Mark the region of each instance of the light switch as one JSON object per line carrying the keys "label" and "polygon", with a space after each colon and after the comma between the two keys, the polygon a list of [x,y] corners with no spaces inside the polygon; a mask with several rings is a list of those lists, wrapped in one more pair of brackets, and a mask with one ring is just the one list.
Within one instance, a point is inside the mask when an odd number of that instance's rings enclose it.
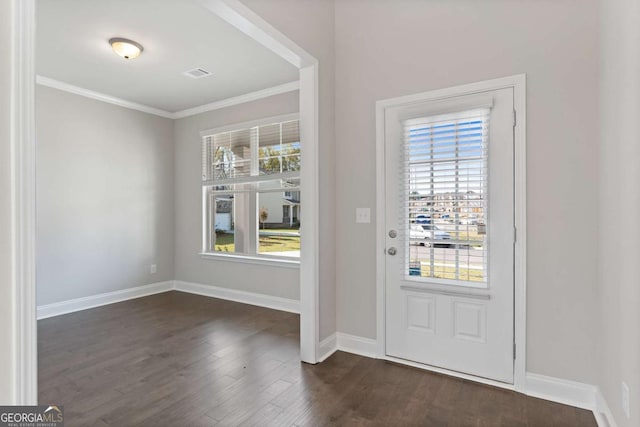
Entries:
{"label": "light switch", "polygon": [[371,222],[370,215],[370,208],[356,208],[356,223],[369,223]]}

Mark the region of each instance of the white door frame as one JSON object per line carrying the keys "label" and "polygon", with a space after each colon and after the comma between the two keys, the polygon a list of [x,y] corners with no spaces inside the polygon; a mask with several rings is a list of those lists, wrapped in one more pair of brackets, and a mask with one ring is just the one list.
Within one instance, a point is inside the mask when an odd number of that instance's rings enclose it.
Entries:
{"label": "white door frame", "polygon": [[[23,405],[37,404],[37,349],[35,241],[36,231],[35,209],[36,179],[35,159],[36,153],[35,130],[35,0],[11,0],[12,16],[12,28],[11,135],[10,139],[12,160],[11,178],[12,204],[12,292],[13,296],[12,349],[13,394],[11,403]],[[300,70],[300,129],[304,147],[302,151],[301,190],[305,196],[305,208],[301,213],[301,235],[300,284],[301,360],[308,363],[317,363],[319,346],[319,258],[318,123],[319,119],[318,88],[318,60],[276,29],[238,0],[198,0],[206,8],[295,66]]]}
{"label": "white door frame", "polygon": [[35,103],[34,97],[35,85],[35,0],[12,0],[11,105],[11,193],[12,225],[11,260],[12,276],[11,282],[13,301],[12,343],[13,403],[28,405],[37,404],[37,332],[36,309],[35,250],[36,223],[35,218]]}
{"label": "white door frame", "polygon": [[[512,76],[458,86],[390,99],[381,100],[376,103],[376,168],[377,172],[376,187],[377,200],[376,205],[376,255],[377,333],[378,357],[385,359],[500,387],[523,391],[525,387],[526,355],[526,76],[521,74]],[[386,256],[385,179],[385,126],[384,121],[386,109],[420,102],[437,100],[495,90],[513,87],[514,93],[514,107],[517,119],[514,129],[514,152],[515,224],[517,235],[514,251],[515,284],[514,293],[514,341],[515,345],[514,378],[514,385],[503,383],[439,368],[432,367],[387,356],[385,350],[386,346],[385,319],[385,262]]]}

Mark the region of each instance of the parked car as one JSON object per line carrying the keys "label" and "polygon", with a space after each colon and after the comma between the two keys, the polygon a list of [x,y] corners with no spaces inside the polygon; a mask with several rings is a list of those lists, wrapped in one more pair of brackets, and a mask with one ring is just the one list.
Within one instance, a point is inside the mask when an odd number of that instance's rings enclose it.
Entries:
{"label": "parked car", "polygon": [[[451,242],[447,242],[451,240],[451,235],[447,232],[442,230],[435,225],[429,224],[415,224],[411,225],[410,234],[411,239],[421,246],[432,245],[435,247],[451,247]],[[433,235],[433,241],[431,240]]]}
{"label": "parked car", "polygon": [[416,223],[419,224],[431,224],[431,216],[429,215],[419,214],[421,215],[417,215],[416,219]]}

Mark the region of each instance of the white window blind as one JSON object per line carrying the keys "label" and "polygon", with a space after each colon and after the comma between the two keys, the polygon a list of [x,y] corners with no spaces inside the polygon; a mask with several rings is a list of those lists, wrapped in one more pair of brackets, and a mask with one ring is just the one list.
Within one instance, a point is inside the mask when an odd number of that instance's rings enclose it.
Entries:
{"label": "white window blind", "polygon": [[252,162],[251,157],[251,141],[255,139],[255,133],[257,133],[257,128],[251,129],[244,129],[208,136],[203,139],[203,184],[214,184],[231,183],[241,178],[252,176],[251,170]]}
{"label": "white window blind", "polygon": [[487,282],[487,266],[488,244],[487,238],[488,132],[490,108],[482,108],[462,112],[408,120],[404,122],[404,153],[402,166],[404,187],[402,192],[403,228],[407,230],[405,242],[406,265],[405,278],[422,281],[439,281],[446,284],[469,285],[462,282],[475,282],[476,287]]}
{"label": "white window blind", "polygon": [[300,169],[300,146],[299,125],[298,120],[248,128],[208,136],[203,138],[203,185],[221,185],[238,184],[283,179],[298,178]]}
{"label": "white window blind", "polygon": [[205,233],[204,252],[223,252],[250,255],[285,256],[299,256],[299,221],[291,215],[287,217],[283,214],[300,210],[300,196],[295,200],[285,195],[299,193],[300,156],[301,152],[298,120],[291,120],[203,136],[202,145],[202,182],[205,207]]}

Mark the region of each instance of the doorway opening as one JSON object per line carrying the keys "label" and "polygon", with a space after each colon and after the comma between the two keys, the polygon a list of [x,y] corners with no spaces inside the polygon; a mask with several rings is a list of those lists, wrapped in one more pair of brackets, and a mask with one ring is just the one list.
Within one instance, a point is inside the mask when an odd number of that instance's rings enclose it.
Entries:
{"label": "doorway opening", "polygon": [[[13,265],[15,281],[14,286],[14,325],[15,351],[12,359],[15,375],[13,383],[15,404],[37,404],[37,357],[35,255],[35,196],[36,192],[35,145],[35,31],[36,0],[12,0],[14,48],[12,58],[14,94],[12,98],[12,142],[13,162],[16,166],[13,170],[14,218]],[[304,226],[300,229],[301,239],[305,243],[301,251],[300,264],[301,360],[311,363],[317,363],[318,333],[318,229],[317,222],[318,200],[317,178],[318,174],[318,87],[317,60],[238,1],[232,0],[203,0],[197,2],[214,14],[299,69],[299,94],[300,135],[304,143],[301,155],[300,191],[305,194],[305,209],[296,212]]]}

